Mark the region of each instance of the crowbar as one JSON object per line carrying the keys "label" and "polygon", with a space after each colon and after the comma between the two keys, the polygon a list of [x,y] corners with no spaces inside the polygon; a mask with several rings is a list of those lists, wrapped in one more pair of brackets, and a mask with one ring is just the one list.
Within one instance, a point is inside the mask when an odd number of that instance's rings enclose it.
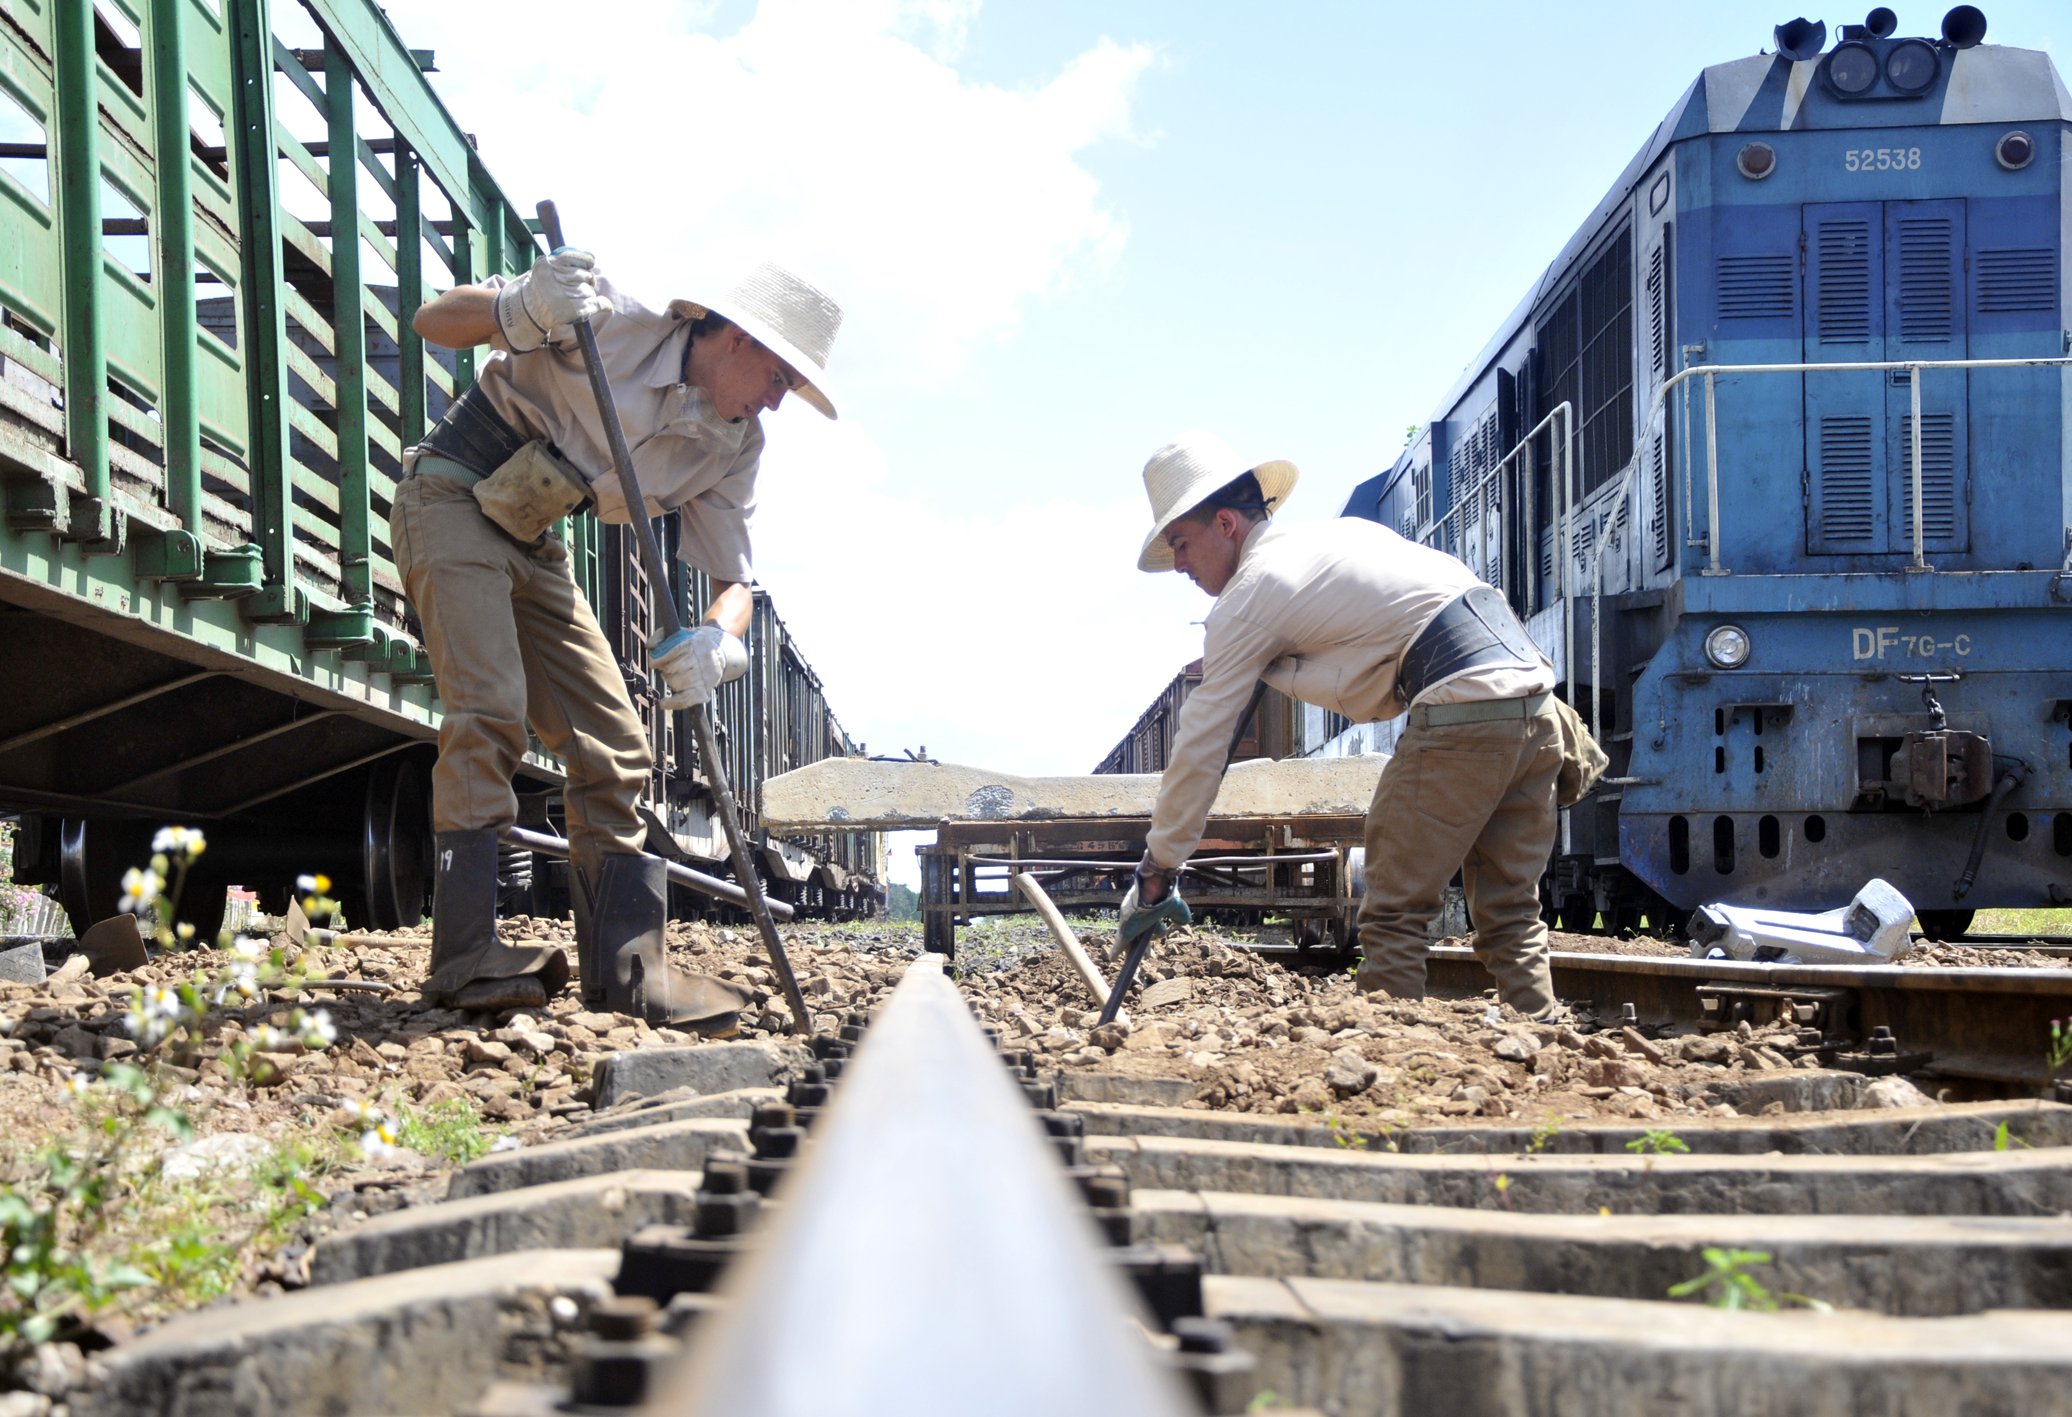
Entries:
{"label": "crowbar", "polygon": [[[707,708],[701,703],[688,709],[708,784],[713,792],[737,877],[793,1014],[793,1034],[811,1033],[811,1016],[776,929],[739,819],[733,792],[727,780]],[[652,598],[667,632],[650,653],[658,653],[688,635],[670,591],[669,576],[635,476],[627,443],[589,321],[577,321],[575,330],[613,459],[642,565],[655,593]],[[535,210],[551,250],[565,246],[554,202],[542,200]]]}

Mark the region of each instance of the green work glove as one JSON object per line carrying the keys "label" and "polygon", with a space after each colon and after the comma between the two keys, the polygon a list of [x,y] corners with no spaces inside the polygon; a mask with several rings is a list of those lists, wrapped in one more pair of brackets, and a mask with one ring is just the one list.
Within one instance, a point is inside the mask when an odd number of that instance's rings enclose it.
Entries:
{"label": "green work glove", "polygon": [[1162,933],[1176,925],[1185,925],[1191,922],[1191,911],[1174,886],[1162,898],[1150,905],[1140,904],[1140,892],[1143,882],[1141,872],[1125,896],[1120,909],[1119,940],[1126,949],[1151,932]]}

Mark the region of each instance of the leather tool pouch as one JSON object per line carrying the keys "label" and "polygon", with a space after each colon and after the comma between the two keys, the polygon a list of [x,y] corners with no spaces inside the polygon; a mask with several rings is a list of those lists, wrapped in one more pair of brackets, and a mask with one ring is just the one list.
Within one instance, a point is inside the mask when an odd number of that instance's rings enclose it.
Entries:
{"label": "leather tool pouch", "polygon": [[471,489],[485,515],[514,539],[527,546],[537,544],[554,523],[589,501],[588,481],[544,440],[528,442]]}
{"label": "leather tool pouch", "polygon": [[1554,699],[1555,709],[1560,725],[1562,761],[1556,784],[1557,804],[1564,808],[1575,806],[1592,790],[1609,765],[1607,756],[1575,709],[1557,694]]}

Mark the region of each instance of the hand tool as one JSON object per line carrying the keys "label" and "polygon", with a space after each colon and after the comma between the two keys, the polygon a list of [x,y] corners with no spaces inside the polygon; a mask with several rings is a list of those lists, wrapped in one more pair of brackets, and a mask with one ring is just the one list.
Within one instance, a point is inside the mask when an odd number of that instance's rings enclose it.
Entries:
{"label": "hand tool", "polygon": [[[706,779],[712,791],[737,877],[793,1016],[792,1031],[797,1035],[811,1033],[811,1016],[778,935],[742,828],[706,706],[701,704],[688,709]],[[584,320],[574,327],[610,447],[640,559],[654,592],[651,599],[667,631],[655,649],[688,636],[670,591],[670,581],[634,471],[624,432],[589,322]],[[565,245],[557,211],[551,200],[537,204],[538,219],[551,250]]]}
{"label": "hand tool", "polygon": [[[1153,939],[1164,933],[1165,922],[1153,921],[1128,948],[1100,1017],[1100,1025],[1112,1023],[1120,1011],[1122,1002]],[[1267,682],[1262,678],[1255,684],[1252,694],[1233,731],[1219,783],[1228,770],[1236,749],[1245,736],[1268,687]],[[1171,891],[1177,894],[1179,877],[1187,869],[1184,862],[1174,871]]]}
{"label": "hand tool", "polygon": [[[745,908],[749,905],[747,893],[736,883],[712,876],[676,862],[665,860],[671,882]],[[503,839],[538,853],[564,860],[571,859],[571,845],[566,839],[551,834],[511,825],[502,830]],[[795,909],[784,901],[766,901],[767,908],[776,919],[788,921],[795,917]]]}

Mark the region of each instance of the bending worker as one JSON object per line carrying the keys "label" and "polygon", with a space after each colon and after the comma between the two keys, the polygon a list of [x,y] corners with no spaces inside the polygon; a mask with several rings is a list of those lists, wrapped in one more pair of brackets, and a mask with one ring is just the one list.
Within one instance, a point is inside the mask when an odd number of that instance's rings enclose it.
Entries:
{"label": "bending worker", "polygon": [[1554,844],[1563,733],[1552,700],[1553,673],[1500,595],[1453,557],[1357,517],[1281,528],[1268,521],[1299,475],[1291,462],[1246,463],[1212,435],[1193,432],[1160,449],[1143,469],[1154,524],[1137,563],[1145,571],[1179,570],[1216,599],[1206,621],[1203,677],[1183,705],[1142,862],[1122,908],[1125,940],[1165,918],[1186,918],[1175,896],[1176,874],[1197,846],[1216,795],[1231,739],[1257,680],[1361,723],[1409,712],[1409,720],[1366,815],[1366,892],[1359,914],[1359,987],[1413,1000],[1426,994],[1426,931],[1457,868],[1464,876],[1476,954],[1496,979],[1500,999],[1527,1016],[1548,1014],[1555,1004],[1537,886]]}
{"label": "bending worker", "polygon": [[647,833],[635,807],[651,771],[651,749],[619,664],[573,579],[556,521],[587,502],[608,523],[630,518],[573,326],[589,318],[646,504],[633,515],[681,512],[680,559],[712,577],[713,600],[700,626],[653,666],[669,688],[664,707],[702,704],[718,685],[744,672],[752,601],[749,526],[764,435],[759,418],[793,392],[831,419],[836,413],[821,385],[841,310],[818,289],[778,267],[762,265],[710,305],[676,301],[658,313],[614,288],[585,251],[562,248],[515,278],[453,288],[417,311],[412,328],[442,347],[493,346],[474,384],[406,459],[392,514],[392,546],[406,592],[420,619],[443,707],[432,807],[437,856],[429,1001],[478,1011],[537,1006],[567,982],[567,960],[558,948],[503,946],[495,930],[499,833],[517,819],[513,776],[527,747],[527,724],[566,765],[565,807],[584,999],[657,1024],[718,1023],[746,1002],[732,987],[666,964],[667,864],[642,852]]}

